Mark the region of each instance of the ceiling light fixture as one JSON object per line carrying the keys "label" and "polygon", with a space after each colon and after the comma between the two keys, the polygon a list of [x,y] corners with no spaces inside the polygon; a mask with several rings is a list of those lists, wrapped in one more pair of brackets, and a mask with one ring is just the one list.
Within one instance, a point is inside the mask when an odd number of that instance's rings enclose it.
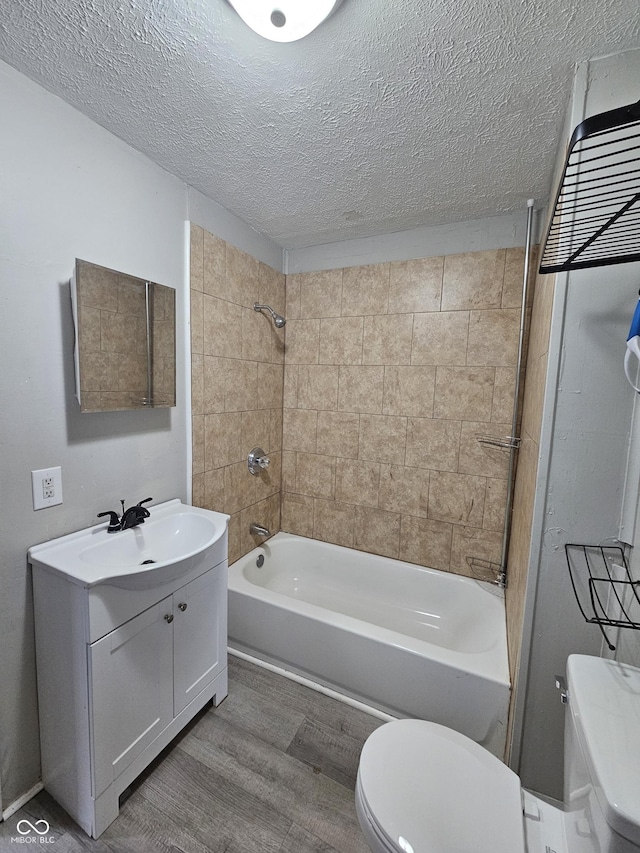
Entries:
{"label": "ceiling light fixture", "polygon": [[288,42],[300,39],[309,34],[324,21],[339,4],[340,0],[228,0],[239,15],[250,28],[263,37],[277,42]]}

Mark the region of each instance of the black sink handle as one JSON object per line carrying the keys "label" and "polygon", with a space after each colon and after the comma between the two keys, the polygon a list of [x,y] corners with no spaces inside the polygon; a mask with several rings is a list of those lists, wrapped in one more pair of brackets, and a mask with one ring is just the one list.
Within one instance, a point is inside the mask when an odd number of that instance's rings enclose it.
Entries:
{"label": "black sink handle", "polygon": [[111,533],[120,530],[120,520],[117,513],[114,511],[105,511],[107,512],[98,513],[96,517],[101,518],[106,516],[110,516],[109,526],[108,524],[107,532]]}
{"label": "black sink handle", "polygon": [[146,518],[150,517],[150,511],[141,505],[147,503],[153,499],[150,497],[145,499],[138,502],[137,507],[140,511],[138,514],[138,518],[142,521]]}

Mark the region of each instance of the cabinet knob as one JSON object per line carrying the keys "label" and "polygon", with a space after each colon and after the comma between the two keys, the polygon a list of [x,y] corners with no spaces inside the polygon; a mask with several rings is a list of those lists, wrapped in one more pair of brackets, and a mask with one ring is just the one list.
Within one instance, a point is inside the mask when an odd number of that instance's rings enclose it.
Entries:
{"label": "cabinet knob", "polygon": [[165,614],[164,618],[167,623],[171,623],[172,622],[174,618],[173,614]]}
{"label": "cabinet knob", "polygon": [[178,604],[179,609],[184,612],[187,608],[187,603],[183,602],[182,602]]}

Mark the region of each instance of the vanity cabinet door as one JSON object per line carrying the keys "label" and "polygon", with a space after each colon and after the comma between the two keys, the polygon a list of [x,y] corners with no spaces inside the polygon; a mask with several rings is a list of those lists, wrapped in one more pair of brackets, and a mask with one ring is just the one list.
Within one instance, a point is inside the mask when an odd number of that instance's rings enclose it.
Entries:
{"label": "vanity cabinet door", "polygon": [[117,777],[173,720],[173,628],[172,597],[170,596],[89,646],[91,705],[91,732],[94,798],[106,789]]}
{"label": "vanity cabinet door", "polygon": [[226,602],[226,564],[217,567],[191,582],[173,595],[174,629],[174,677],[175,687],[174,712],[177,716],[226,666],[227,619]]}

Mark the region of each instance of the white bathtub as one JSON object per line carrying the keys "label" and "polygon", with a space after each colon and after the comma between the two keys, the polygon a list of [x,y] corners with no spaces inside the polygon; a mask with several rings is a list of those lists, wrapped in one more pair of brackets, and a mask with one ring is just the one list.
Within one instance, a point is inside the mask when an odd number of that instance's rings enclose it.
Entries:
{"label": "white bathtub", "polygon": [[[424,718],[457,729],[502,758],[504,750],[510,686],[508,672],[504,601],[494,588],[467,578],[280,532],[229,567],[229,646],[234,649],[289,669],[395,716]],[[265,559],[261,568],[256,565],[261,554]]]}

